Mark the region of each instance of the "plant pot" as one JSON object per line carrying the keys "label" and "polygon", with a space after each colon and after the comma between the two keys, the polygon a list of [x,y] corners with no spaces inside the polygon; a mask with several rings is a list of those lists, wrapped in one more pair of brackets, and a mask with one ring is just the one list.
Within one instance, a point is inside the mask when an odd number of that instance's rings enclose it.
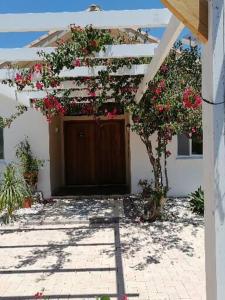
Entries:
{"label": "plant pot", "polygon": [[31,197],[26,197],[24,200],[23,204],[23,208],[30,208],[32,205],[33,200],[32,202],[33,199]]}
{"label": "plant pot", "polygon": [[32,171],[34,172],[25,172],[24,171],[23,176],[27,184],[31,187],[35,187],[37,185],[38,179],[38,172],[36,171]]}

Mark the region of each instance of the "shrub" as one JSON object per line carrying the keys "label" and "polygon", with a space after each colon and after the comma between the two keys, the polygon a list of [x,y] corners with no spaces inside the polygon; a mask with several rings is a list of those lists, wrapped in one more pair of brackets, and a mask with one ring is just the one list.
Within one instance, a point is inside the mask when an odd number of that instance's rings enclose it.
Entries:
{"label": "shrub", "polygon": [[197,190],[190,194],[190,204],[192,211],[198,214],[203,215],[204,213],[204,193],[201,187],[201,185]]}
{"label": "shrub", "polygon": [[9,164],[6,168],[3,175],[3,179],[0,185],[0,212],[5,211],[6,213],[4,217],[3,221],[7,223],[12,216],[14,211],[19,208],[23,206],[24,199],[27,197],[30,197],[31,194],[29,189],[21,175],[17,172],[17,170],[15,166],[11,164]]}

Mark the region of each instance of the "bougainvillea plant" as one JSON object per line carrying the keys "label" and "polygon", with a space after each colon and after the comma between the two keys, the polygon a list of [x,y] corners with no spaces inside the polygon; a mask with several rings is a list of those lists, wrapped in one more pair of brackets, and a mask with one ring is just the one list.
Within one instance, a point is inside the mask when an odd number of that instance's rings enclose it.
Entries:
{"label": "bougainvillea plant", "polygon": [[[148,89],[139,104],[134,103],[134,97],[143,76],[116,76],[116,72],[122,67],[131,68],[133,64],[150,63],[150,58],[95,59],[96,52],[104,51],[106,46],[125,42],[121,36],[114,37],[108,30],[97,30],[88,25],[85,29],[75,26],[71,26],[71,38],[66,41],[60,40],[55,52],[48,54],[41,52],[42,62],[34,65],[16,74],[15,78],[3,82],[10,85],[16,85],[19,90],[29,87],[33,89],[46,91],[46,96],[42,99],[32,99],[33,106],[43,114],[49,121],[56,116],[62,116],[68,113],[73,108],[94,116],[98,115],[103,104],[113,100],[131,114],[133,121],[131,128],[139,135],[146,147],[153,170],[155,186],[156,190],[165,192],[168,190],[167,159],[170,155],[167,146],[174,134],[185,133],[190,137],[193,133],[201,135],[201,104],[202,100],[200,95],[201,81],[201,67],[198,47],[189,47],[182,49],[180,43],[173,49],[155,77],[149,84]],[[70,70],[84,66],[94,67],[101,64],[106,68],[98,72],[98,77],[84,77],[70,78],[61,77],[60,73],[66,68]],[[106,108],[103,113],[112,119],[117,113],[117,109],[112,107],[110,111]],[[64,89],[67,81],[71,84],[69,89]],[[78,94],[81,90],[86,93],[83,97]],[[8,122],[1,122],[5,124],[10,123],[8,117]],[[134,42],[133,37],[130,42]]]}
{"label": "bougainvillea plant", "polygon": [[133,118],[133,123],[132,128],[140,137],[146,147],[150,162],[153,169],[155,189],[160,190],[168,191],[167,159],[171,154],[167,147],[173,136],[179,134],[186,134],[190,139],[193,134],[202,139],[202,124],[201,111],[202,99],[200,95],[201,87],[201,72],[200,53],[198,47],[190,47],[182,48],[180,42],[171,52],[155,77],[149,84],[148,89],[139,105],[135,103],[128,104],[128,108]]}
{"label": "bougainvillea plant", "polygon": [[[83,29],[77,26],[71,26],[71,38],[66,41],[60,40],[56,51],[49,54],[42,52],[39,53],[42,59],[42,63],[36,64],[16,74],[15,77],[9,80],[4,80],[3,83],[16,86],[18,90],[22,90],[27,87],[38,90],[46,91],[46,96],[42,99],[32,99],[33,106],[45,115],[48,121],[59,114],[61,116],[66,114],[71,105],[73,106],[77,103],[83,102],[85,107],[87,101],[92,105],[94,114],[98,113],[98,108],[105,102],[114,99],[118,103],[131,101],[139,83],[141,76],[115,76],[116,71],[123,67],[131,68],[133,64],[140,64],[144,62],[149,62],[149,58],[144,58],[136,59],[132,58],[120,59],[95,59],[95,53],[105,50],[105,46],[114,44],[123,43],[123,37],[112,37],[109,30],[98,30],[88,26]],[[60,72],[65,69],[72,70],[78,67],[84,66],[93,67],[98,65],[105,66],[105,70],[99,71],[97,77],[83,77],[71,78],[60,77]],[[85,95],[72,96],[81,88]],[[65,81],[70,83],[70,89],[64,89]]]}

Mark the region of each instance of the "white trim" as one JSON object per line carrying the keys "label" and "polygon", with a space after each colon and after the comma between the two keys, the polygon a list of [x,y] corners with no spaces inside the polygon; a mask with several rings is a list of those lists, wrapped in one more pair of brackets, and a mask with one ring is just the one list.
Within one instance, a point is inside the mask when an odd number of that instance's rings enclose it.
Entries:
{"label": "white trim", "polygon": [[0,32],[19,32],[61,30],[68,30],[71,23],[79,26],[84,27],[91,24],[96,28],[104,29],[133,28],[160,27],[166,27],[172,14],[166,9],[140,9],[138,10],[104,11],[90,12],[86,11],[78,12],[43,13],[29,13],[7,14],[0,14]]}
{"label": "white trim", "polygon": [[[95,55],[95,58],[99,58],[103,59],[110,58],[115,58],[138,57],[152,57],[154,54],[154,52],[158,45],[156,42],[151,44],[134,44],[128,45],[130,44],[114,45],[107,45],[105,51],[101,51]],[[32,48],[0,48],[0,56],[2,61],[18,62],[19,61],[41,61],[44,59],[38,55],[38,52],[44,51],[46,54],[51,53],[56,51],[56,47],[34,47]]]}
{"label": "white trim", "polygon": [[180,160],[185,159],[185,160],[188,159],[203,159],[203,155],[189,155],[191,156],[183,155],[177,155],[176,159]]}
{"label": "white trim", "polygon": [[153,58],[150,64],[149,65],[144,77],[141,82],[135,97],[135,100],[138,104],[142,98],[148,87],[148,83],[153,79],[169,52],[176,40],[180,34],[184,27],[183,23],[182,23],[174,16],[172,16],[168,26],[159,45]]}

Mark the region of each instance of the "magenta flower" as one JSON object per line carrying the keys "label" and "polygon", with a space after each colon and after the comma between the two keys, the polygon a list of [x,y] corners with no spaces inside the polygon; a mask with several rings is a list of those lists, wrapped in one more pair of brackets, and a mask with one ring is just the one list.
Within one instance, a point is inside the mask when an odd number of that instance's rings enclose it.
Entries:
{"label": "magenta flower", "polygon": [[80,67],[81,65],[81,61],[79,59],[75,59],[72,63],[72,65],[76,67]]}
{"label": "magenta flower", "polygon": [[38,90],[42,90],[44,85],[42,85],[44,84],[38,81],[36,83],[36,87]]}

